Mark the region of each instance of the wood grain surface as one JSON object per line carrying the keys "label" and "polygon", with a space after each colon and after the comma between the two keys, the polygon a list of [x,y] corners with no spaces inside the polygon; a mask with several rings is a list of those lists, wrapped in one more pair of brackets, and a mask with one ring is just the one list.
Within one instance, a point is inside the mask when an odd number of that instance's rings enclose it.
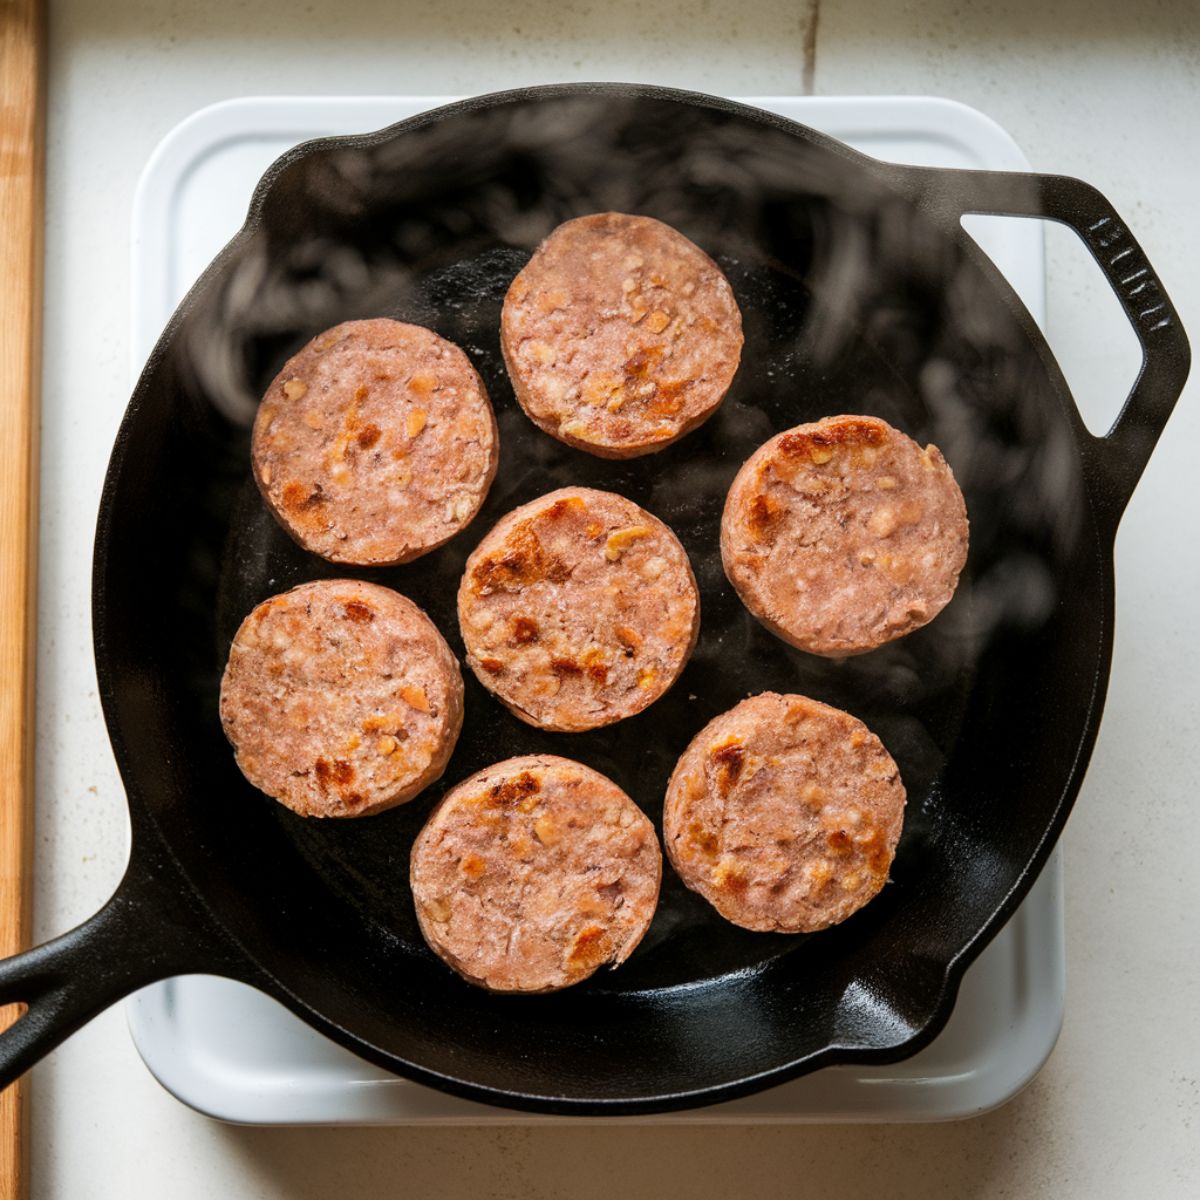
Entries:
{"label": "wood grain surface", "polygon": [[[33,778],[33,728],[37,470],[41,326],[41,289],[44,160],[43,17],[41,0],[0,0],[0,956],[7,957],[27,947],[30,927],[29,898]],[[24,1151],[28,1083],[23,1080],[0,1095],[0,1196],[17,1200],[29,1193]],[[15,1005],[0,1012],[0,1024],[6,1026],[18,1012]]]}

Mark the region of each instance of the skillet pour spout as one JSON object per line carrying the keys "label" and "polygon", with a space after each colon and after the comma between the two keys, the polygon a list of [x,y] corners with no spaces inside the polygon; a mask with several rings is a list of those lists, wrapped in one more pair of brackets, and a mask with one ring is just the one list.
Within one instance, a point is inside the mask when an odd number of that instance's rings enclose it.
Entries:
{"label": "skillet pour spout", "polygon": [[[1113,543],[1118,521],[1188,376],[1189,345],[1165,290],[1128,228],[1093,187],[1068,177],[904,167],[880,163],[799,124],[723,99],[647,86],[586,84],[524,89],[458,102],[371,134],[305,143],[278,159],[256,189],[245,225],[200,278],[171,319],[140,377],[112,451],[96,534],[93,593],[96,662],[105,715],[134,830],[129,870],[112,901],[75,932],[0,964],[0,1001],[29,1007],[0,1037],[0,1083],[7,1084],[109,1003],[152,981],[191,971],[223,974],[259,986],[339,1044],[396,1073],[469,1098],[529,1111],[598,1115],[655,1112],[725,1101],[833,1063],[896,1061],[923,1047],[946,1023],[964,970],[1025,897],[1067,820],[1099,727],[1113,642]],[[701,638],[678,684],[643,714],[588,734],[549,734],[522,724],[468,680],[465,729],[441,783],[396,810],[362,821],[305,821],[254,791],[237,770],[217,717],[219,677],[237,624],[264,597],[343,571],[306,554],[274,524],[250,478],[249,430],[259,396],[283,361],[322,328],[372,315],[423,324],[466,349],[495,403],[502,449],[498,475],[479,519],[446,546],[406,566],[360,572],[421,604],[461,656],[452,600],[466,556],[502,512],[569,484],[617,491],[666,521],[687,548],[701,592]],[[654,924],[627,964],[556,995],[506,998],[473,989],[436,960],[420,938],[406,881],[411,842],[443,790],[501,757],[550,753],[575,757],[610,777],[657,822],[670,769],[694,733],[749,692],[800,692],[856,714],[877,732],[902,771],[910,804],[889,887],[845,924],[812,936],[759,935],[728,925],[668,872]],[[718,524],[725,491],[745,457],[775,432],[837,412],[867,412],[944,451],[966,496],[973,546],[955,598],[934,622],[899,642],[848,661],[819,660],[774,640],[735,599],[719,567]],[[548,438],[521,415],[502,366],[498,315],[507,286],[542,237],[565,219],[606,209],[653,216],[675,227],[718,261],[744,313],[744,359],[724,404],[704,426],[661,453],[626,461],[597,460]],[[979,212],[1059,220],[1077,231],[1114,289],[1142,344],[1143,369],[1108,435],[1087,432],[1047,344],[1013,291],[960,227],[962,214]]]}

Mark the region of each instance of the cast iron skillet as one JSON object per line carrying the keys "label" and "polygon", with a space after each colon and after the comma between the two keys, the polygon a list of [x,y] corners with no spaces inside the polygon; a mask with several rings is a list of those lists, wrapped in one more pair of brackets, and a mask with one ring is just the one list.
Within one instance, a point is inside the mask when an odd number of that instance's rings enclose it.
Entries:
{"label": "cast iron skillet", "polygon": [[[928,1043],[948,1018],[963,971],[1025,896],[1065,822],[1097,733],[1109,667],[1113,610],[1112,547],[1116,524],[1185,381],[1190,350],[1173,308],[1133,238],[1095,189],[1070,178],[884,166],[798,124],[724,100],[648,87],[584,85],[523,90],[458,103],[371,135],[310,142],[279,159],[256,190],[246,224],[181,304],[147,363],[120,429],[103,491],[95,551],[94,620],[99,687],[133,822],[131,863],[116,896],[78,930],[0,965],[0,1002],[25,1001],[29,1011],[0,1037],[0,1077],[7,1083],[104,1007],[146,983],[186,972],[216,972],[260,987],[342,1045],[398,1073],[476,1100],[562,1114],[654,1112],[728,1099],[833,1063],[896,1061]],[[248,475],[248,428],[258,395],[285,356],[328,324],[378,314],[424,323],[466,347],[497,404],[503,450],[498,478],[482,516],[448,548],[400,569],[362,572],[415,598],[461,653],[452,600],[464,557],[501,512],[566,482],[612,488],[647,506],[680,534],[702,583],[703,627],[695,657],[675,689],[638,718],[584,736],[539,733],[515,721],[469,680],[466,730],[442,782],[401,810],[356,822],[304,822],[253,790],[238,773],[217,719],[217,684],[234,628],[255,602],[300,581],[340,573],[296,548],[267,516]],[[548,750],[576,757],[612,776],[657,819],[666,776],[693,732],[746,694],[769,688],[802,692],[855,712],[882,736],[907,782],[910,808],[890,887],[844,926],[808,938],[752,934],[727,925],[669,873],[652,931],[627,966],[556,996],[497,997],[469,987],[427,952],[417,933],[406,881],[409,843],[444,786],[508,755]],[[794,652],[760,628],[739,605],[720,572],[716,533],[724,491],[741,461],[773,432],[826,413],[874,412],[945,451],[966,493],[972,528],[971,559],[954,603],[923,632],[841,664]],[[719,415],[669,451],[627,463],[603,462],[553,442],[519,414],[500,362],[497,319],[505,288],[539,239],[566,217],[606,209],[652,214],[683,230],[724,265],[747,318],[744,364]],[[1042,337],[1007,285],[959,227],[966,211],[1047,217],[1075,228],[1110,279],[1142,344],[1145,364],[1109,436],[1088,434]]]}

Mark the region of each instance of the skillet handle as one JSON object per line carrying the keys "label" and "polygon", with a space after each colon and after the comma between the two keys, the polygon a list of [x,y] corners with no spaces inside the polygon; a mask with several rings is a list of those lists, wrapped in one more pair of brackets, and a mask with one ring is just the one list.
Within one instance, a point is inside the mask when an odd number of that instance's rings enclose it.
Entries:
{"label": "skillet handle", "polygon": [[251,982],[252,970],[200,905],[170,859],[140,854],[136,837],[130,863],[116,892],[98,913],[71,931],[34,949],[0,961],[0,1004],[24,1003],[28,1009],[0,1034],[0,1091],[6,1087],[101,1011],[141,987],[174,975],[200,972],[226,975]]}
{"label": "skillet handle", "polygon": [[1099,190],[1078,179],[1056,175],[906,167],[897,169],[921,206],[937,218],[957,225],[965,213],[1039,217],[1066,224],[1080,237],[1112,287],[1140,343],[1143,361],[1130,393],[1106,436],[1091,439],[1092,458],[1102,481],[1096,497],[1116,524],[1127,504],[1187,380],[1191,349],[1175,308],[1137,241]]}

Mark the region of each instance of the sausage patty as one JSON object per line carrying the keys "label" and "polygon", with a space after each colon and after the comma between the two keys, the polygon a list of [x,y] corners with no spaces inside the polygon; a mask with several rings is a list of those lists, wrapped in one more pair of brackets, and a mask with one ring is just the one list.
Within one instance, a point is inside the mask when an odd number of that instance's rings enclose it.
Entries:
{"label": "sausage patty", "polygon": [[646,932],[655,911],[661,879],[661,854],[653,826],[630,798],[608,778],[581,764],[555,756],[528,756],[501,761],[454,787],[432,813],[412,849],[410,879],[420,929],[432,949],[467,980],[498,992],[547,992],[580,982],[606,963],[616,966],[625,961]]}
{"label": "sausage patty", "polygon": [[252,784],[302,816],[353,817],[375,813],[409,800],[442,774],[459,734],[463,717],[463,683],[455,657],[429,618],[410,600],[386,588],[353,580],[310,582],[260,603],[244,620],[233,641],[221,685],[220,716],[242,772]]}
{"label": "sausage patty", "polygon": [[469,665],[483,684],[523,721],[548,730],[579,731],[610,724],[642,711],[673,684],[690,656],[699,628],[699,596],[685,550],[668,527],[636,504],[614,493],[582,488],[556,490],[509,513],[488,533],[468,559],[458,594],[458,614]]}
{"label": "sausage patty", "polygon": [[759,448],[740,469],[728,494],[721,525],[721,551],[726,574],[749,610],[767,627],[790,644],[816,654],[837,657],[866,652],[929,623],[951,599],[968,554],[968,523],[964,499],[948,464],[933,444],[924,449],[880,419],[863,416],[834,416],[781,433]]}
{"label": "sausage patty", "polygon": [[518,401],[538,427],[568,444],[606,458],[627,458],[663,449],[707,419],[719,405],[736,373],[743,341],[740,312],[726,277],[702,250],[671,227],[647,217],[604,212],[565,222],[545,239],[509,288],[502,313],[502,348]]}
{"label": "sausage patty", "polygon": [[726,919],[756,931],[813,932],[844,920],[874,897],[885,883],[902,827],[906,794],[895,763],[875,735],[852,715],[798,695],[762,694],[748,699],[711,721],[694,739],[680,759],[668,785],[664,811],[664,840],[669,858],[685,884],[705,897]]}
{"label": "sausage patty", "polygon": [[270,511],[302,547],[332,562],[361,565],[393,565],[409,561],[445,543],[471,521],[484,501],[497,467],[498,439],[493,412],[482,381],[463,351],[427,329],[383,318],[342,323],[313,339],[284,365],[259,406],[252,437],[253,474]]}

